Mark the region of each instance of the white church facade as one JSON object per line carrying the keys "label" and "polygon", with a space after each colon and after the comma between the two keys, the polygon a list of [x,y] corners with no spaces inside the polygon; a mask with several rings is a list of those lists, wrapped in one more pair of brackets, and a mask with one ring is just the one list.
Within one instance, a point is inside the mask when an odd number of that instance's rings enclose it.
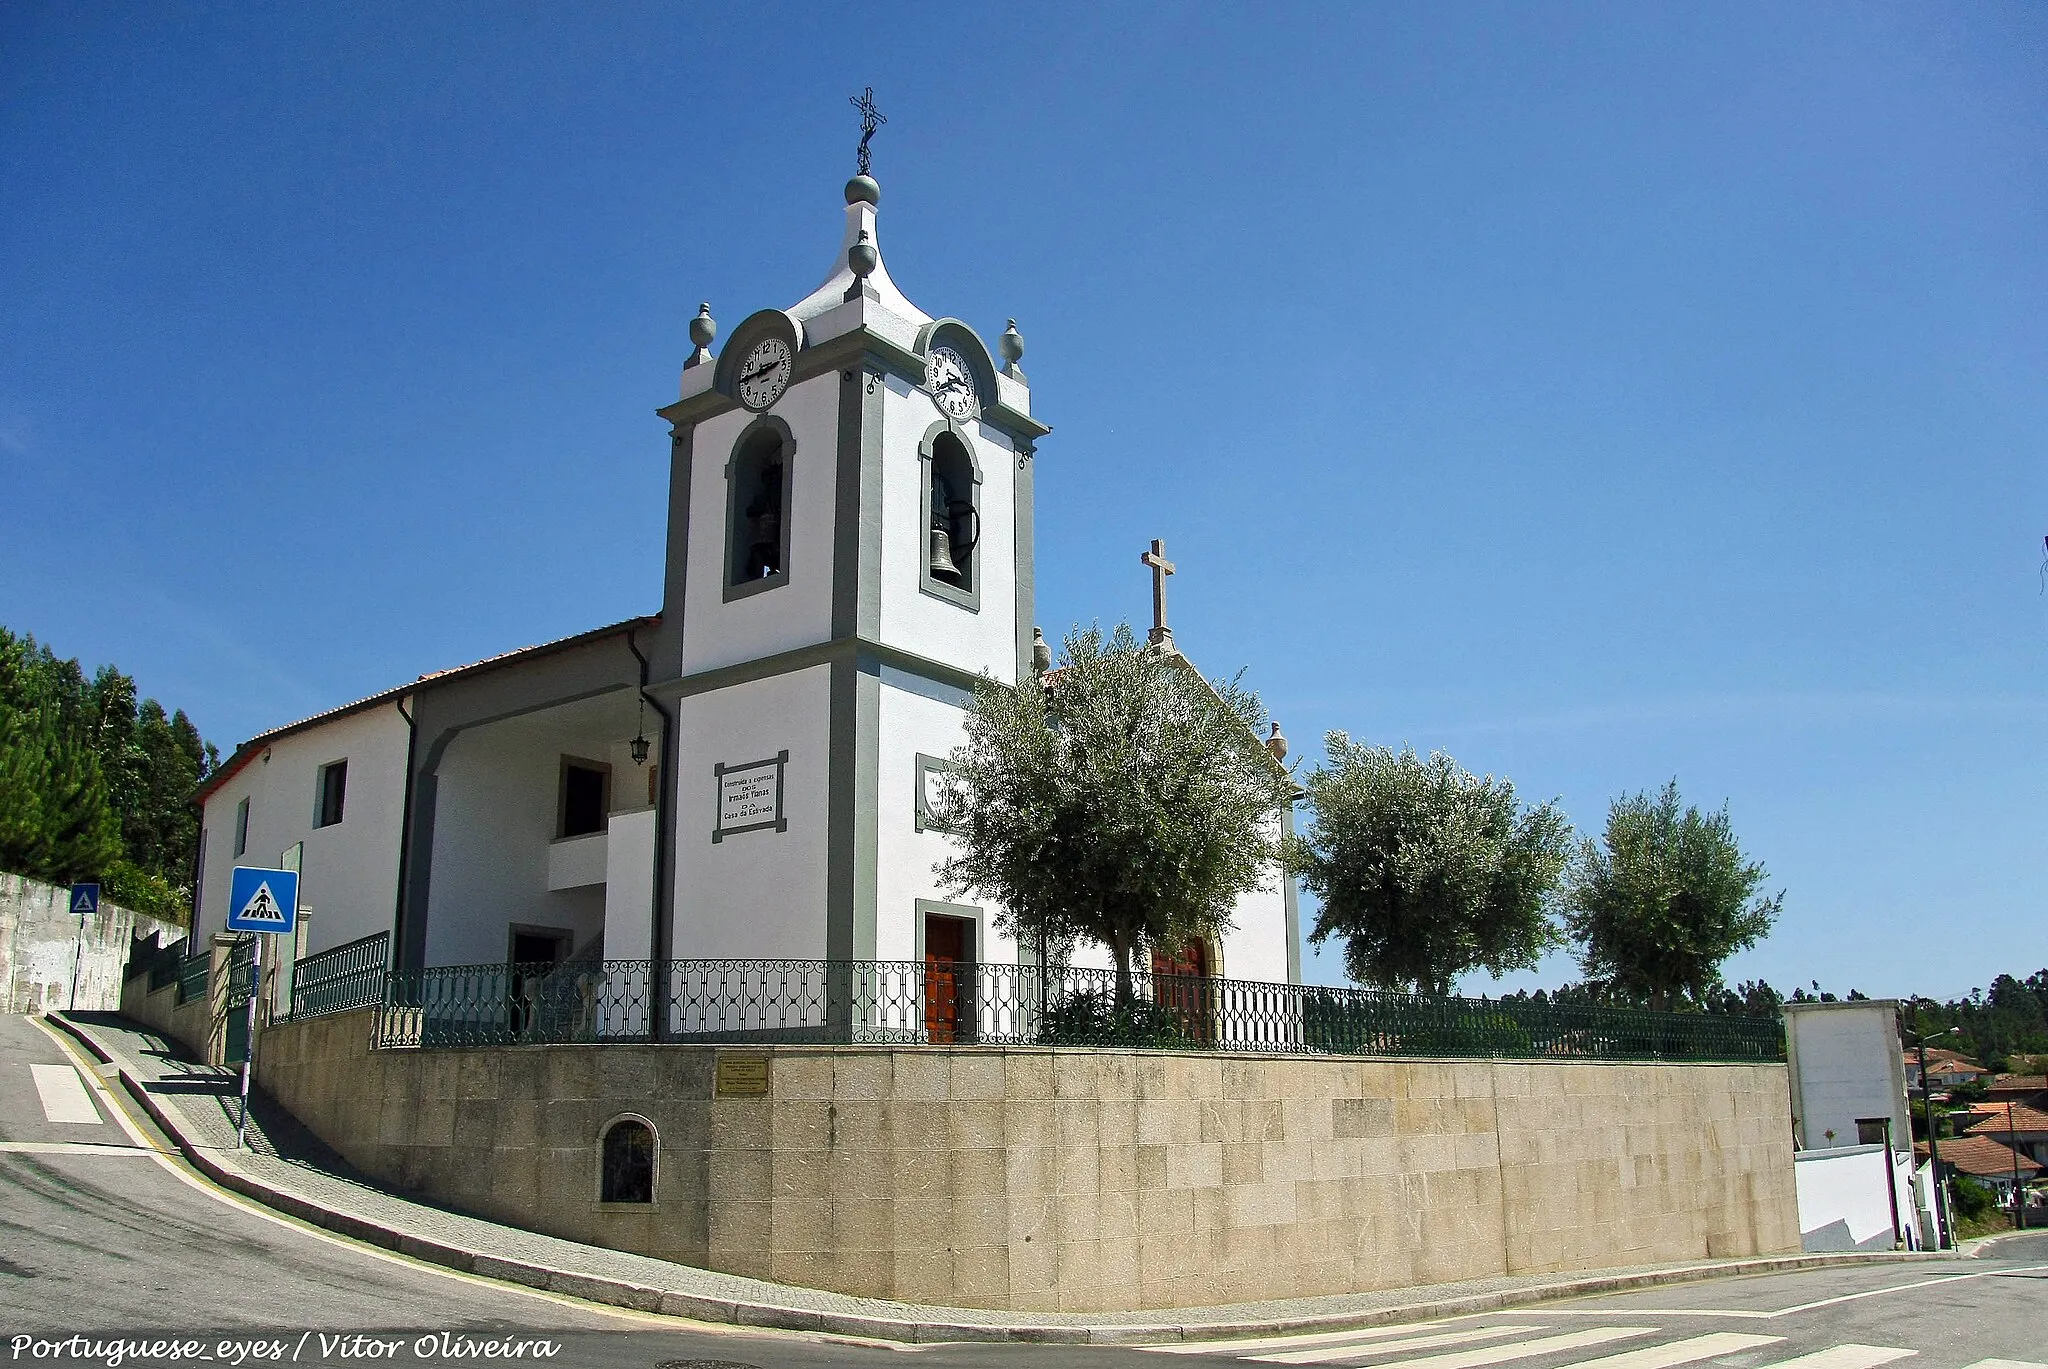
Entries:
{"label": "white church facade", "polygon": [[[714,356],[709,306],[694,322],[678,399],[658,411],[671,430],[667,555],[659,612],[421,679],[245,742],[204,787],[198,925],[203,936],[223,928],[232,866],[286,864],[301,870],[302,957],[388,932],[394,968],[595,960],[772,959],[997,964],[1032,960],[996,927],[996,910],[940,888],[935,871],[952,838],[928,821],[928,784],[960,743],[975,682],[1028,683],[1035,673],[1033,520],[1036,446],[1050,429],[1035,416],[1014,323],[993,352],[971,326],[914,306],[893,283],[878,251],[876,182],[863,174],[848,184],[842,250],[823,284],[792,306],[748,315]],[[1175,968],[1243,980],[1300,982],[1298,909],[1292,883],[1275,870],[1266,888],[1243,897],[1227,936],[1165,956]],[[1076,963],[1107,964],[1106,950],[1082,946]]]}

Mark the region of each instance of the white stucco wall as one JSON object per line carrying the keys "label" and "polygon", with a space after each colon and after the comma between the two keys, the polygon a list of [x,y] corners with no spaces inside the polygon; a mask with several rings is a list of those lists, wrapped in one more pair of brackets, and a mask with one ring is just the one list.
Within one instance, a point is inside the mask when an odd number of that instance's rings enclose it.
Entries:
{"label": "white stucco wall", "polygon": [[1792,1104],[1802,1146],[1815,1149],[1856,1143],[1858,1118],[1892,1117],[1894,1148],[1908,1148],[1911,1135],[1897,1025],[1897,1004],[1890,999],[1826,1004],[1787,1004],[1785,1009]]}
{"label": "white stucco wall", "polygon": [[1283,874],[1275,867],[1267,871],[1266,886],[1239,896],[1233,911],[1233,928],[1222,937],[1221,963],[1212,969],[1217,975],[1233,979],[1279,983],[1287,982],[1288,949]]}
{"label": "white stucco wall", "polygon": [[923,516],[923,469],[918,446],[931,425],[944,417],[929,394],[892,375],[887,381],[883,407],[884,476],[883,483],[884,531],[881,554],[881,638],[888,644],[977,673],[985,671],[1006,682],[1016,679],[1015,592],[1015,455],[1006,437],[978,423],[966,425],[983,478],[978,488],[980,519],[978,610],[972,610],[920,591],[920,572],[929,559],[928,525]]}
{"label": "white stucco wall", "polygon": [[[560,819],[561,765],[565,756],[609,763],[612,811],[644,807],[644,784],[625,747],[634,719],[630,693],[620,690],[600,698],[465,730],[449,744],[439,764],[426,935],[427,965],[504,963],[512,924],[568,930],[578,950],[604,929],[607,888],[603,881],[555,891],[548,888]],[[608,835],[602,868],[608,878],[613,865]],[[651,849],[645,879],[651,881]]]}
{"label": "white stucco wall", "polygon": [[1895,1150],[1888,1159],[1883,1145],[1873,1145],[1802,1151],[1795,1153],[1795,1181],[1803,1249],[1809,1252],[1892,1249],[1896,1240],[1919,1245],[1911,1158]]}
{"label": "white stucco wall", "polygon": [[[285,850],[304,842],[299,899],[311,913],[306,951],[313,954],[391,928],[397,893],[397,867],[403,807],[408,729],[395,704],[386,702],[275,739],[205,800],[200,917],[202,936],[224,930],[231,871],[235,865],[275,867]],[[314,827],[320,767],[344,758],[348,763],[343,822],[325,827]],[[251,801],[247,848],[239,857],[234,852],[236,810],[244,796]]]}
{"label": "white stucco wall", "polygon": [[693,436],[687,583],[681,662],[683,675],[764,657],[827,639],[831,614],[840,373],[835,369],[793,385],[767,412],[789,424],[793,438],[789,578],[783,586],[725,602],[728,491],[726,468],[737,440],[758,416],[741,408],[698,424]]}
{"label": "white stucco wall", "polygon": [[[675,958],[732,957],[820,958],[825,954],[827,894],[827,803],[830,667],[822,665],[684,698],[678,704],[675,889],[671,946]],[[757,830],[711,841],[719,807],[715,764],[738,765],[771,757],[789,751],[783,796],[787,831]]]}
{"label": "white stucco wall", "polygon": [[964,714],[958,703],[945,701],[949,691],[885,670],[879,692],[880,739],[878,777],[876,959],[909,960],[917,957],[917,900],[924,899],[981,907],[981,938],[975,954],[983,963],[1016,963],[1017,945],[994,929],[997,906],[983,898],[946,893],[940,887],[933,867],[949,853],[953,839],[936,830],[916,830],[917,754],[945,758],[965,739]]}

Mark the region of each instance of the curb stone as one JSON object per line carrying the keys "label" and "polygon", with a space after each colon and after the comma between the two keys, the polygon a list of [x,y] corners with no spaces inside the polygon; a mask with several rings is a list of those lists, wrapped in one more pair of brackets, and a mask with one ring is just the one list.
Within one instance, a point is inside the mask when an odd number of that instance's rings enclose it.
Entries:
{"label": "curb stone", "polygon": [[[124,1091],[146,1112],[194,1168],[221,1187],[325,1230],[460,1272],[631,1310],[723,1324],[911,1343],[968,1342],[1123,1345],[1202,1341],[1368,1328],[1419,1319],[1482,1313],[1548,1301],[1720,1278],[1862,1264],[1958,1259],[1953,1252],[1857,1252],[1766,1256],[1636,1271],[1567,1276],[1523,1287],[1429,1297],[1403,1303],[1324,1313],[1230,1316],[1231,1307],[1175,1309],[1214,1317],[1114,1323],[944,1320],[943,1313],[967,1310],[899,1303],[901,1318],[732,1299],[579,1272],[441,1242],[323,1204],[243,1172],[194,1140],[189,1126],[82,1025],[55,1011],[43,1015],[118,1075]],[[675,1264],[678,1273],[706,1273]]]}

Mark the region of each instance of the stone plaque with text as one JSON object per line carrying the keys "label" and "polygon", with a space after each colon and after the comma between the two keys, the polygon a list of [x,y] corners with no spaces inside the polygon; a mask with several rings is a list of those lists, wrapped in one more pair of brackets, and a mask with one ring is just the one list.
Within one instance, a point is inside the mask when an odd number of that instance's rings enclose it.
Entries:
{"label": "stone plaque with text", "polygon": [[784,779],[789,753],[785,750],[770,758],[734,765],[721,762],[714,765],[718,807],[711,841],[718,843],[735,834],[762,830],[787,831],[787,821],[783,811]]}

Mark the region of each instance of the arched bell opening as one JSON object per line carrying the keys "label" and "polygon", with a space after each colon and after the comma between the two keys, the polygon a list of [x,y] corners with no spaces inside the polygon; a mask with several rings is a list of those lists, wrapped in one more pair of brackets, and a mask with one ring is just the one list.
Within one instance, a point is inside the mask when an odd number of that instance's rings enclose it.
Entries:
{"label": "arched bell opening", "polygon": [[921,589],[978,611],[979,552],[982,530],[981,507],[981,474],[968,442],[951,424],[937,424],[921,445],[923,541],[919,549]]}
{"label": "arched bell opening", "polygon": [[776,418],[764,417],[750,426],[737,443],[728,466],[728,520],[726,598],[731,599],[788,582],[793,441],[786,425]]}

